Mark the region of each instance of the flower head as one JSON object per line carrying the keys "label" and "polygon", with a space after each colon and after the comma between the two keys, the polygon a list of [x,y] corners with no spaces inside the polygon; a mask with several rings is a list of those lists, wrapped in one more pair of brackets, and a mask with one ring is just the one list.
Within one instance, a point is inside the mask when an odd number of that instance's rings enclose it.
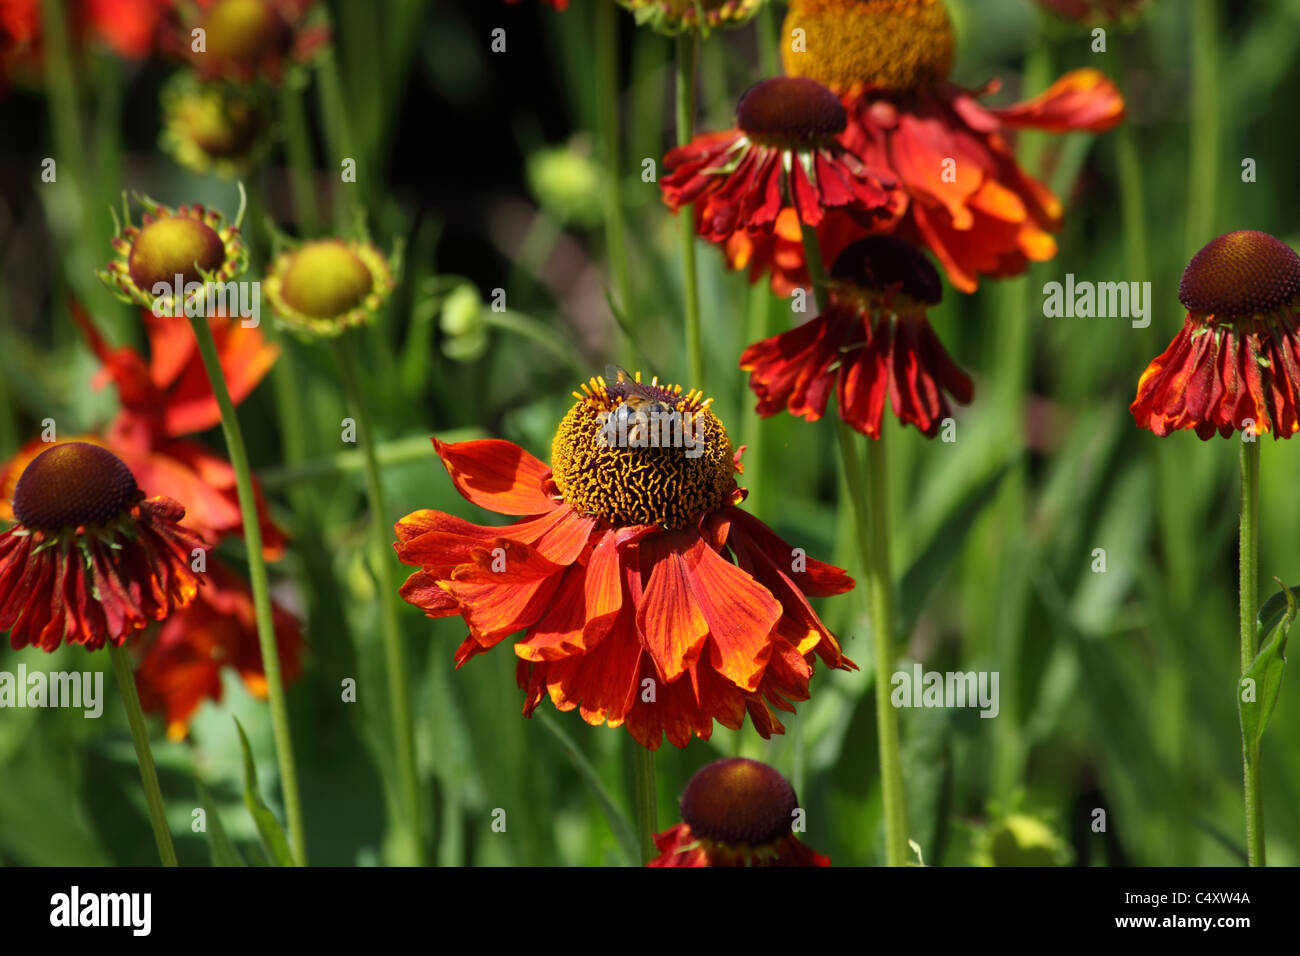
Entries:
{"label": "flower head", "polygon": [[[198,204],[171,209],[145,196],[138,199],[145,212],[141,225],[129,224],[111,241],[115,256],[97,276],[123,301],[138,304],[160,315],[179,314],[183,307],[195,302],[208,282],[224,283],[238,276],[247,267],[248,253],[239,230],[239,218],[231,225],[220,212]],[[176,302],[176,287],[179,283],[182,302]]]}
{"label": "flower head", "polygon": [[164,126],[161,146],[182,165],[200,172],[212,171],[225,178],[233,178],[253,165],[266,151],[270,143],[272,113],[264,96],[256,89],[228,84],[203,83],[188,73],[182,73],[168,83],[162,94]]}
{"label": "flower head", "polygon": [[120,646],[131,633],[191,602],[197,592],[198,578],[191,566],[192,553],[205,545],[179,524],[185,509],[169,497],[144,498],[128,466],[104,447],[86,442],[69,442],[47,449],[28,465],[14,487],[12,508],[17,524],[0,535],[0,630],[8,630],[14,649],[33,644],[51,652],[64,642],[98,649],[108,640]]}
{"label": "flower head", "polygon": [[173,52],[185,60],[201,78],[246,82],[257,79],[279,82],[289,67],[309,61],[330,39],[330,30],[316,0],[195,0],[194,4],[176,7],[168,41]]}
{"label": "flower head", "polygon": [[927,321],[926,311],[942,299],[942,285],[937,271],[917,248],[890,236],[875,236],[856,242],[841,253],[833,266],[829,308],[811,321],[748,347],[740,358],[740,367],[750,372],[750,386],[758,397],[758,414],[768,417],[784,409],[811,422],[821,418],[833,386],[840,416],[860,433],[879,438],[886,394],[897,417],[932,438],[951,413],[949,397],[963,405],[970,402],[974,389],[968,376],[954,364]]}
{"label": "flower head", "polygon": [[792,0],[785,24],[786,36],[803,36],[805,43],[782,45],[786,72],[793,76],[811,76],[840,92],[859,87],[893,90],[914,90],[946,82],[955,59],[955,43],[951,25],[943,0]]}
{"label": "flower head", "polygon": [[1300,427],[1300,255],[1267,233],[1246,230],[1228,233],[1211,241],[1191,259],[1182,277],[1178,298],[1188,310],[1183,328],[1163,354],[1154,359],[1139,380],[1137,396],[1130,408],[1138,425],[1162,436],[1179,429],[1192,428],[1203,441],[1217,432],[1225,438],[1237,430],[1289,439]]}
{"label": "flower head", "polygon": [[831,861],[808,848],[793,834],[793,824],[798,811],[798,801],[794,789],[782,775],[766,764],[743,758],[727,758],[712,762],[693,774],[682,795],[680,807],[683,822],[654,837],[661,854],[647,865],[658,867],[705,866],[827,867]]}
{"label": "flower head", "polygon": [[[210,561],[205,586],[192,604],[168,617],[145,641],[136,676],[142,707],[147,712],[162,712],[170,740],[183,740],[188,734],[190,720],[204,700],[222,701],[222,670],[234,669],[251,695],[265,699],[268,689],[256,626],[253,601],[249,585],[216,561]],[[297,619],[278,605],[273,605],[273,621],[283,679],[287,683],[300,677],[303,643]]]}
{"label": "flower head", "polygon": [[891,191],[895,183],[887,177],[879,177],[838,141],[847,121],[844,109],[835,94],[814,80],[779,76],[756,84],[742,96],[737,109],[737,129],[703,135],[664,156],[665,176],[661,181],[664,201],[674,211],[695,202],[699,234],[712,242],[726,243],[737,232],[770,236],[783,210],[792,209],[800,224],[819,226],[829,210],[843,210],[869,229],[891,221],[902,211],[902,196]]}
{"label": "flower head", "polygon": [[[403,562],[418,567],[402,588],[403,597],[431,617],[462,616],[470,631],[456,655],[458,666],[519,631],[517,676],[528,716],[547,694],[559,710],[579,709],[587,723],[626,726],[639,743],[655,750],[665,734],[676,747],[711,735],[714,720],[735,730],[748,712],[763,737],[784,730],[770,708],[793,711],[792,701],[807,700],[815,655],[829,667],[853,667],[806,599],[847,591],[853,582],[843,571],[803,556],[738,506],[745,496],[734,480],[739,468],[727,431],[697,391],[620,379],[613,383],[598,378],[585,385],[555,434],[551,468],[508,441],[487,440],[435,446],[457,489],[467,499],[494,512],[522,517],[507,526],[478,526],[438,511],[417,511],[397,523],[397,553]],[[661,440],[664,435],[690,436],[682,446]]]}
{"label": "flower head", "polygon": [[618,0],[619,4],[633,13],[638,24],[645,24],[662,33],[674,35],[690,31],[706,32],[716,28],[731,28],[744,25],[757,11],[765,0]]}
{"label": "flower head", "polygon": [[284,324],[303,334],[327,337],[337,336],[347,329],[369,321],[394,288],[393,274],[387,258],[370,243],[335,239],[309,241],[276,257],[264,281],[263,289],[276,314]]}
{"label": "flower head", "polygon": [[[947,81],[953,58],[953,35],[942,0],[792,0],[784,31],[802,30],[806,41],[801,49],[787,43],[782,53],[787,74],[817,80],[840,95],[848,117],[842,143],[868,167],[897,180],[906,202],[895,231],[900,237],[929,248],[944,267],[954,287],[973,292],[981,275],[1004,276],[1022,273],[1029,262],[1049,259],[1057,252],[1052,233],[1060,229],[1063,207],[1047,188],[1020,169],[1003,133],[1026,126],[1056,132],[1109,129],[1123,118],[1124,103],[1116,87],[1098,71],[1087,69],[1068,73],[1035,99],[1005,108],[985,108],[976,96],[998,89],[994,82],[981,91],[968,92]],[[771,271],[773,287],[779,291],[810,284],[800,248],[790,229],[763,237],[734,236],[727,252],[733,268],[750,267],[751,276]],[[835,211],[818,227],[825,257],[830,260],[865,231]]]}
{"label": "flower head", "polygon": [[[65,26],[74,49],[78,52],[92,43],[102,44],[121,57],[138,60],[150,54],[157,43],[159,27],[169,5],[169,0],[72,0],[65,4]],[[0,93],[10,73],[33,74],[43,70],[45,53],[44,9],[42,0],[3,0],[0,4]]]}

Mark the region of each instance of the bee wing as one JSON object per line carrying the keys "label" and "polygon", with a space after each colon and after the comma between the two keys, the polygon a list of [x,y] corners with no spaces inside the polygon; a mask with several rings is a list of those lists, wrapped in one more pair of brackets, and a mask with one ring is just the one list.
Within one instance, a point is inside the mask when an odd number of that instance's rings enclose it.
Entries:
{"label": "bee wing", "polygon": [[611,384],[617,384],[623,386],[625,394],[630,397],[634,396],[646,401],[658,401],[658,395],[637,381],[633,376],[620,366],[612,364],[607,364],[606,371],[606,381]]}

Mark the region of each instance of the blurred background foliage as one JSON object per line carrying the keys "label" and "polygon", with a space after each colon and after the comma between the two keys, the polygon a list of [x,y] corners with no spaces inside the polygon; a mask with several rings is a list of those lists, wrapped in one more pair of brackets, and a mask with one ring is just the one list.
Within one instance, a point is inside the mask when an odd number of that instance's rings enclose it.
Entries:
{"label": "blurred background foliage", "polygon": [[[911,832],[927,863],[1232,864],[1243,862],[1240,750],[1235,703],[1236,444],[1182,433],[1162,440],[1136,429],[1127,410],[1140,372],[1181,327],[1177,278],[1192,252],[1227,229],[1259,228],[1300,246],[1295,92],[1300,86],[1300,0],[1150,0],[1142,15],[1108,30],[1106,53],[1093,53],[1090,33],[1023,0],[947,0],[959,36],[955,81],[974,88],[1000,78],[999,103],[1036,93],[1069,67],[1098,66],[1123,87],[1129,120],[1112,133],[1021,140],[1023,160],[1069,204],[1057,259],[965,297],[950,290],[931,318],[952,355],[977,378],[975,403],[960,412],[956,443],[929,442],[891,423],[894,553],[911,660],[929,669],[999,672],[1001,712],[911,710],[901,713]],[[403,280],[381,322],[364,336],[365,387],[380,433],[393,518],[425,506],[489,522],[452,489],[427,437],[504,436],[544,458],[573,386],[624,354],[608,303],[601,195],[599,0],[575,0],[563,15],[531,0],[509,8],[497,0],[332,2],[335,45],[276,95],[278,142],[263,166],[245,174],[255,278],[277,237],[365,227],[382,247],[405,243]],[[7,457],[51,416],[65,435],[100,425],[112,414],[113,393],[90,388],[96,365],[67,316],[66,296],[81,297],[114,342],[143,342],[132,311],[111,299],[92,274],[108,258],[112,205],[123,189],[235,211],[235,183],[183,169],[159,150],[159,94],[175,66],[97,55],[0,98],[0,454]],[[253,460],[295,545],[272,573],[277,597],[304,617],[309,658],[289,696],[313,863],[374,865],[398,855],[386,823],[395,781],[359,458],[339,437],[344,408],[328,350],[283,338],[284,358],[240,412]],[[592,781],[631,814],[627,736],[551,710],[524,721],[510,653],[498,649],[454,673],[451,657],[464,624],[403,615],[435,860],[438,864],[606,864],[626,859]],[[0,712],[0,862],[12,864],[148,864],[156,859],[126,723],[109,673],[103,720],[61,710]],[[722,754],[766,759],[794,781],[808,816],[807,842],[839,865],[875,863],[881,852],[869,626],[861,593],[821,603],[860,672],[819,674],[784,736],[764,742],[750,728],[658,752],[660,830],[676,820],[676,798],[693,770]],[[750,509],[807,552],[852,568],[831,421],[757,420],[737,357],[745,344],[794,321],[787,304],[724,269],[716,250],[699,249],[708,382],[733,438],[762,446],[746,468]],[[623,146],[617,181],[628,222],[631,300],[625,306],[640,368],[677,381],[684,372],[677,227],[640,171],[673,141],[671,43],[619,14],[616,96]],[[208,861],[208,842],[190,830],[192,809],[206,804],[250,861],[261,861],[254,827],[242,803],[242,764],[232,714],[249,730],[265,795],[278,810],[268,710],[231,679],[222,705],[203,704],[186,744],[167,743],[155,721],[154,745],[182,864]],[[1300,688],[1291,672],[1264,744],[1263,778],[1270,864],[1300,863]],[[703,44],[698,128],[729,127],[738,94],[771,69],[781,6],[749,26]],[[1268,440],[1263,450],[1261,579],[1300,584],[1300,446]],[[1070,273],[1083,280],[1153,282],[1152,321],[1042,317],[1042,285]],[[2,649],[0,670],[106,668],[106,657],[67,647],[50,658]],[[339,184],[340,158],[357,159],[358,183]],[[40,182],[43,157],[59,158],[58,184]],[[346,677],[358,679],[357,703],[339,701]],[[493,28],[506,29],[507,52],[490,51]],[[507,810],[507,833],[491,831],[493,809]],[[1095,807],[1106,810],[1106,833],[1091,831]],[[1257,182],[1242,182],[1243,159],[1256,161]],[[501,288],[508,312],[489,308]]]}

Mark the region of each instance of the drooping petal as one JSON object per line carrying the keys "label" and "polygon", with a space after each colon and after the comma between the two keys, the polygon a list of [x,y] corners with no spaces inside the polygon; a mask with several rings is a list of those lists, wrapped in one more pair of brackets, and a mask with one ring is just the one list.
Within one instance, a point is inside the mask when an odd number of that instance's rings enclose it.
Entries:
{"label": "drooping petal", "polygon": [[1113,82],[1098,70],[1086,68],[1068,72],[1042,93],[1027,101],[1003,108],[995,108],[990,110],[1003,124],[1015,127],[1030,127],[1056,133],[1084,130],[1098,132],[1110,129],[1123,120],[1125,113],[1123,96]]}
{"label": "drooping petal", "polygon": [[647,648],[666,682],[674,682],[699,658],[709,634],[709,625],[693,597],[691,579],[693,568],[687,556],[693,536],[696,548],[701,544],[697,534],[687,529],[683,531],[650,536],[640,544],[645,593],[637,608],[637,625]]}

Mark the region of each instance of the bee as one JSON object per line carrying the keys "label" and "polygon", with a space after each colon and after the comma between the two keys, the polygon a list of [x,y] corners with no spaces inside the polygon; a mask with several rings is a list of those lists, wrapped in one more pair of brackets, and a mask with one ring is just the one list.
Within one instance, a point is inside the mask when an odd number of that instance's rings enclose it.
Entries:
{"label": "bee", "polygon": [[669,430],[678,414],[675,408],[663,401],[655,391],[637,381],[624,369],[615,365],[606,365],[606,380],[617,387],[625,400],[611,412],[605,428],[614,440],[607,443],[639,448],[671,443],[660,441],[656,429]]}

